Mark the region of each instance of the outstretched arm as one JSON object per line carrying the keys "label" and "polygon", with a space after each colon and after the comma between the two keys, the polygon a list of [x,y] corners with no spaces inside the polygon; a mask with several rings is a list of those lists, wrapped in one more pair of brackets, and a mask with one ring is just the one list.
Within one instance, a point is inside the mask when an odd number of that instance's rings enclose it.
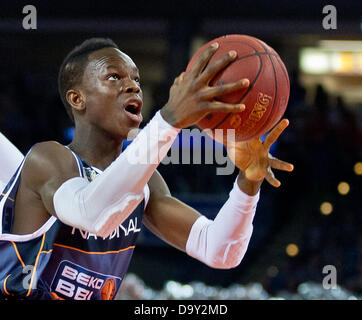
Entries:
{"label": "outstretched arm", "polygon": [[220,210],[214,221],[208,219],[192,208],[171,196],[166,184],[158,172],[154,173],[149,183],[151,193],[143,223],[155,234],[168,243],[210,266],[216,268],[231,268],[237,266],[241,261],[247,249],[252,233],[253,228],[252,224],[259,196],[259,190],[264,178],[274,186],[279,186],[280,182],[276,180],[272,172],[272,168],[287,171],[293,171],[292,165],[270,156],[269,149],[272,144],[288,125],[288,120],[282,120],[268,136],[264,143],[256,139],[227,146],[229,154],[240,172],[230,193],[229,198]]}
{"label": "outstretched arm", "polygon": [[0,182],[5,186],[15,172],[17,168],[20,164],[24,157],[22,153],[0,132]]}

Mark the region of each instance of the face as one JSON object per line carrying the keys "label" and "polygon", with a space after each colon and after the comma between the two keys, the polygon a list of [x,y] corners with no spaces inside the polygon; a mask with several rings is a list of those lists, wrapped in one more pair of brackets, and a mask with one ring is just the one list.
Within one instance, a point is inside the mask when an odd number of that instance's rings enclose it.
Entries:
{"label": "face", "polygon": [[139,72],[135,64],[130,57],[119,50],[114,48],[105,48],[91,53],[88,58],[89,62],[84,72],[81,88],[85,101],[85,115],[89,123],[117,139],[126,139],[129,132],[132,129],[138,128],[142,120],[141,110],[142,108],[142,91],[140,87],[140,79]]}

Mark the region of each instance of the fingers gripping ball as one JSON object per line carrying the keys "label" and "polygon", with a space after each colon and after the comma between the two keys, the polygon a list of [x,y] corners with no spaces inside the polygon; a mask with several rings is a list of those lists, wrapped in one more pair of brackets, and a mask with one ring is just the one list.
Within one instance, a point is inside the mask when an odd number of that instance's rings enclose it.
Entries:
{"label": "fingers gripping ball", "polygon": [[[202,46],[193,56],[188,65],[186,71],[188,71],[202,52],[213,43],[218,42],[220,46],[209,62],[209,64],[226,54],[231,50],[235,50],[238,54],[237,58],[224,69],[216,75],[210,83],[211,86],[225,84],[245,78],[249,79],[250,83],[249,87],[238,91],[226,94],[218,98],[219,101],[236,104],[243,103],[247,107],[244,111],[236,113],[228,113],[216,112],[210,113],[197,124],[200,129],[204,130],[211,129],[210,134],[214,139],[219,140],[217,135],[215,136],[215,129],[235,129],[235,135],[236,141],[242,141],[261,136],[273,128],[283,115],[286,109],[289,97],[290,87],[288,74],[285,65],[279,56],[272,48],[262,41],[256,38],[245,35],[227,35],[215,39]],[[223,130],[224,139],[226,136],[226,130]]]}

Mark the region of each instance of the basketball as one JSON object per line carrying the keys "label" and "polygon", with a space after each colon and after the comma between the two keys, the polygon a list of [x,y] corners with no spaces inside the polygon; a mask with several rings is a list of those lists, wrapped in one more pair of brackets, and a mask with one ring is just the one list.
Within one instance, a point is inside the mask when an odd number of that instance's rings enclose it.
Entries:
{"label": "basketball", "polygon": [[[233,61],[213,78],[209,85],[220,85],[238,81],[243,78],[249,79],[250,83],[249,87],[232,93],[229,93],[217,98],[216,100],[234,104],[243,103],[246,107],[244,111],[236,113],[228,113],[218,112],[210,113],[198,122],[197,126],[202,130],[207,130],[208,134],[218,141],[226,138],[227,131],[224,129],[235,129],[235,137],[236,141],[242,141],[261,136],[273,128],[282,117],[286,109],[289,97],[290,87],[288,74],[285,66],[283,62],[276,51],[265,43],[257,38],[245,35],[227,35],[215,39],[209,42],[198,49],[191,59],[186,69],[186,73],[191,68],[200,54],[208,47],[215,42],[219,42],[219,47],[209,61],[211,63],[226,54],[231,50],[237,51],[237,58]],[[217,133],[216,129],[223,129],[221,136]]]}

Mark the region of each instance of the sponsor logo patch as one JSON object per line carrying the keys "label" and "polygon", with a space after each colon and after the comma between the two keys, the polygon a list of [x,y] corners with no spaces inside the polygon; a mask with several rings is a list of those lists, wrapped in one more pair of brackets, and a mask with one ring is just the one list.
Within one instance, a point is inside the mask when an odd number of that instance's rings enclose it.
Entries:
{"label": "sponsor logo patch", "polygon": [[121,282],[121,278],[116,277],[95,272],[91,270],[84,268],[64,259],[60,264],[51,285],[52,291],[62,298],[78,300],[112,299],[116,293],[116,288],[118,288]]}

